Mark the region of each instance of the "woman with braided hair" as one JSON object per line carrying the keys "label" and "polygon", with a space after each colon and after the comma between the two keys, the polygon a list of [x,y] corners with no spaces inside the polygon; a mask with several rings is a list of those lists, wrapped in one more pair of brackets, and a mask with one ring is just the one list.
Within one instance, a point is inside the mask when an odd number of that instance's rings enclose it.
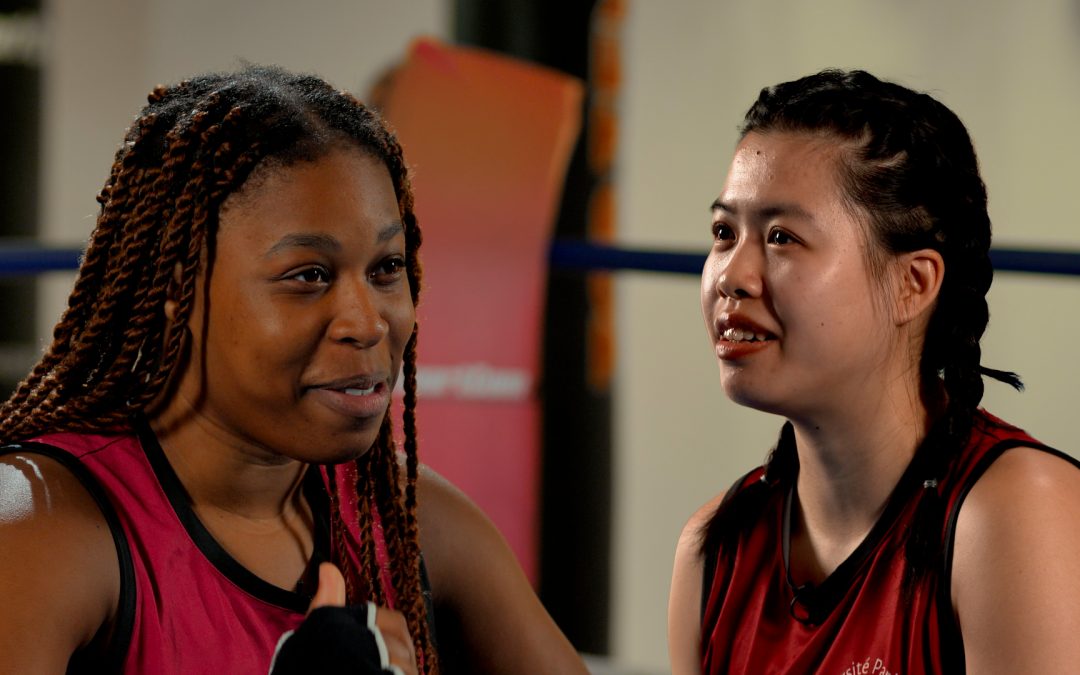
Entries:
{"label": "woman with braided hair", "polygon": [[720,365],[722,388],[734,402],[787,418],[768,460],[700,509],[688,522],[677,548],[669,608],[669,647],[674,673],[829,673],[833,674],[1069,672],[1080,662],[1080,530],[1080,474],[1074,461],[979,408],[985,376],[1019,387],[1016,375],[982,367],[979,342],[988,321],[986,295],[992,275],[986,193],[969,136],[957,116],[931,97],[858,71],[830,70],[764,89],[746,115],[726,181],[712,207],[713,245],[703,272],[701,297],[706,327]]}
{"label": "woman with braided hair", "polygon": [[[374,668],[403,672],[584,673],[582,662],[540,605],[500,534],[463,495],[418,463],[415,416],[420,233],[401,147],[373,111],[316,77],[250,66],[240,72],[207,75],[155,90],[123,142],[100,198],[101,209],[67,307],[47,351],[0,412],[0,546],[0,672],[268,673],[279,641],[283,642],[275,672],[322,672],[337,655],[354,653],[353,632],[378,652]],[[404,390],[403,454],[396,452],[389,401],[399,379]],[[339,639],[342,650],[295,648],[300,636]],[[434,614],[448,630],[437,643]]]}

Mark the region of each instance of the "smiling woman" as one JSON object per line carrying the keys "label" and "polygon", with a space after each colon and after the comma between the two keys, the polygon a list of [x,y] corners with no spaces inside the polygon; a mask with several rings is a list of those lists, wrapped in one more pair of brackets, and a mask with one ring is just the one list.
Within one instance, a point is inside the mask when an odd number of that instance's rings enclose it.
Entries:
{"label": "smiling woman", "polygon": [[737,403],[779,415],[786,421],[767,461],[704,506],[690,519],[678,544],[669,607],[669,642],[673,673],[962,673],[1047,672],[1070,669],[1080,656],[1074,633],[1080,622],[1080,538],[1073,523],[1080,512],[1080,474],[1073,460],[979,408],[985,375],[1019,386],[1016,375],[983,367],[979,342],[989,318],[985,296],[992,277],[987,199],[970,139],[957,116],[933,98],[860,72],[827,71],[765,89],[749,111],[726,179],[712,207],[712,247],[702,273],[701,305],[726,395]]}
{"label": "smiling woman", "polygon": [[[284,169],[272,170],[222,206],[210,282],[197,283],[189,330],[206,338],[192,346],[188,363],[177,382],[176,393],[154,424],[162,429],[194,412],[228,439],[236,437],[256,451],[275,458],[285,450],[292,459],[323,464],[353,460],[376,442],[416,319],[406,272],[406,244],[391,177],[382,161],[348,148]],[[199,446],[199,442],[176,439],[179,446]],[[205,297],[208,311],[202,312],[201,298]]]}
{"label": "smiling woman", "polygon": [[[202,76],[155,90],[127,136],[99,198],[101,210],[66,311],[43,358],[0,410],[0,541],[0,652],[10,672],[266,673],[279,647],[275,672],[326,672],[332,662],[350,673],[365,667],[356,645],[370,646],[373,672],[584,673],[584,665],[542,608],[498,531],[461,493],[418,463],[415,414],[420,232],[400,145],[374,112],[316,77],[254,66],[240,72]],[[404,389],[403,454],[396,449],[389,401],[400,377]],[[435,644],[437,622],[452,639]]]}

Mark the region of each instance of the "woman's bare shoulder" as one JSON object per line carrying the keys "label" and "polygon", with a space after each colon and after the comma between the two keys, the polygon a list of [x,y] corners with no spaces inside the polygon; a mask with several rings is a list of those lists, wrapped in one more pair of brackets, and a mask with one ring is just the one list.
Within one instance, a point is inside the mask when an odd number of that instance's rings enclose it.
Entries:
{"label": "woman's bare shoulder", "polygon": [[694,512],[687,521],[683,528],[680,538],[680,546],[685,538],[688,544],[692,538],[699,538],[702,531],[717,511],[727,494],[727,491],[722,491],[707,501]]}
{"label": "woman's bare shoulder", "polygon": [[56,460],[30,452],[18,451],[0,456],[0,597],[4,597],[4,611],[0,613],[0,650],[7,666],[16,666],[12,672],[64,672],[72,652],[89,643],[99,628],[115,615],[120,585],[119,562],[107,521],[92,496],[73,473]]}
{"label": "woman's bare shoulder", "polygon": [[672,671],[674,675],[697,673],[700,668],[701,602],[703,587],[704,564],[701,547],[703,531],[725,497],[726,492],[721,492],[698,508],[689,518],[683,528],[676,547],[669,596],[668,619],[668,645]]}
{"label": "woman's bare shoulder", "polygon": [[430,468],[421,466],[418,478],[418,514],[421,542],[431,579],[434,598],[441,606],[436,612],[448,611],[458,625],[464,643],[461,647],[473,672],[520,673],[523,664],[531,664],[528,671],[537,674],[587,674],[583,661],[544,609],[509,545],[488,516],[462,491]]}
{"label": "woman's bare shoulder", "polygon": [[468,576],[472,564],[477,561],[483,562],[491,556],[501,559],[507,546],[503,537],[485,513],[461,490],[430,467],[423,465],[419,467],[417,487],[418,515],[421,543],[428,565],[436,595],[453,595],[460,584],[459,575]]}
{"label": "woman's bare shoulder", "polygon": [[1080,658],[1080,643],[1075,640],[1075,626],[1080,625],[1080,577],[1076,566],[1080,556],[1080,530],[1075,525],[1080,516],[1080,470],[1068,460],[1034,448],[1020,447],[1008,450],[979,478],[961,507],[957,522],[951,578],[953,602],[962,631],[969,670],[976,672],[1032,672],[1073,667]]}

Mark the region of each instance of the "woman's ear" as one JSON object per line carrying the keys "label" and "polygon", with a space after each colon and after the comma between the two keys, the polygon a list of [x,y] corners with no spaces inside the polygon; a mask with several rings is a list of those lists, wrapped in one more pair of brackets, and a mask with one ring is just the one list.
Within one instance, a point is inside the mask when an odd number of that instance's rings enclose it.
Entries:
{"label": "woman's ear", "polygon": [[166,300],[164,304],[164,311],[166,318],[170,324],[175,322],[178,309],[179,294],[182,276],[182,265],[178,261],[174,266],[172,278],[169,283],[166,292]]}
{"label": "woman's ear", "polygon": [[940,291],[945,271],[943,259],[940,253],[932,249],[923,249],[898,255],[897,264],[898,280],[896,297],[895,314],[897,325],[904,325],[918,318],[934,305]]}

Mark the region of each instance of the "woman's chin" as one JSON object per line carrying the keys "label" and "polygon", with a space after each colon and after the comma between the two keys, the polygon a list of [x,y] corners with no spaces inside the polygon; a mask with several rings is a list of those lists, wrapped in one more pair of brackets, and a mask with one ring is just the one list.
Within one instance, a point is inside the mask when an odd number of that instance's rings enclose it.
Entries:
{"label": "woman's chin", "polygon": [[781,400],[774,396],[770,396],[759,388],[754,388],[731,383],[725,382],[723,388],[726,395],[732,402],[740,406],[772,414],[784,415],[786,408]]}

